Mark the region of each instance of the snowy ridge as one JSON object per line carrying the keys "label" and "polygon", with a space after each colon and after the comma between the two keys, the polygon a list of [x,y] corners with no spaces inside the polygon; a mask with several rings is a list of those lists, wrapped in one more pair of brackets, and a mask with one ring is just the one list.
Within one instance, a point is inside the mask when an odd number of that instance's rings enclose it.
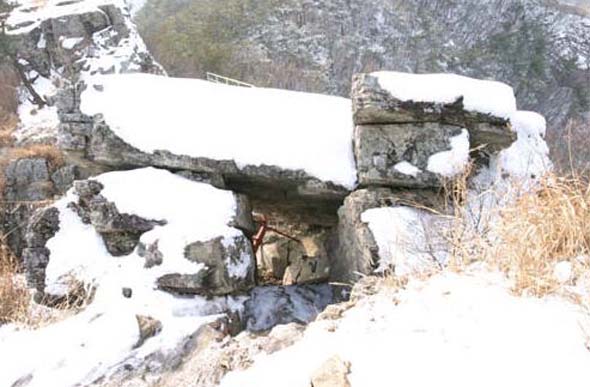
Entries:
{"label": "snowy ridge", "polygon": [[103,92],[90,87],[82,94],[81,112],[89,115],[102,114],[110,129],[124,141],[145,152],[164,150],[177,154],[221,160],[234,160],[240,169],[248,165],[272,165],[291,170],[303,170],[314,177],[350,188],[355,187],[356,171],[352,147],[353,126],[350,100],[338,97],[266,88],[244,88],[217,84],[195,79],[179,79],[143,74],[113,75],[96,78],[96,82],[102,85]]}

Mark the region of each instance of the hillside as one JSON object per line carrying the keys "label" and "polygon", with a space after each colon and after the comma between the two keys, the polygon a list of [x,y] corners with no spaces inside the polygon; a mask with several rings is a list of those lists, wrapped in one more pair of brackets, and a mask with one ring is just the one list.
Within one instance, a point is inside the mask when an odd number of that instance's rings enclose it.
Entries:
{"label": "hillside", "polygon": [[521,108],[540,112],[548,118],[550,131],[562,129],[569,118],[577,117],[590,110],[590,47],[590,20],[587,14],[588,6],[582,1],[527,0],[517,1],[490,0],[473,2],[465,0],[452,2],[408,0],[390,1],[376,0],[362,1],[334,0],[324,1],[302,0],[250,2],[223,1],[213,5],[206,1],[186,2],[171,0],[150,0],[136,19],[140,30],[155,57],[174,75],[203,77],[206,70],[260,85],[348,96],[354,72],[389,70],[424,73],[431,72],[450,72],[479,78],[503,81],[513,86]]}

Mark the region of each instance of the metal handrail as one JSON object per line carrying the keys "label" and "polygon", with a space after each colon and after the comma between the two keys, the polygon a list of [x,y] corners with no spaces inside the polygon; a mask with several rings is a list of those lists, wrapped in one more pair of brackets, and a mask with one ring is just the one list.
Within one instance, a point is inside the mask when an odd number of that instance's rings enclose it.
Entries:
{"label": "metal handrail", "polygon": [[206,80],[211,82],[235,86],[246,87],[252,88],[255,87],[254,85],[234,79],[230,78],[217,74],[209,72],[207,72],[206,75]]}

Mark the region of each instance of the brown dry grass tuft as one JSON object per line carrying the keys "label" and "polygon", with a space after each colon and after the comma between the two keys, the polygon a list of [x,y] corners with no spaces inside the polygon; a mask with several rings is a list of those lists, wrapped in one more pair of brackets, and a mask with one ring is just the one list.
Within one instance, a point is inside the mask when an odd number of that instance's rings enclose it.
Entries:
{"label": "brown dry grass tuft", "polygon": [[513,277],[516,292],[542,296],[556,291],[561,285],[554,274],[556,264],[567,261],[573,269],[574,279],[587,271],[589,262],[580,258],[590,254],[590,186],[578,178],[565,178],[552,176],[545,179],[538,191],[526,194],[519,198],[514,205],[502,210],[500,223],[497,229],[499,243],[495,246],[488,260]]}
{"label": "brown dry grass tuft", "polygon": [[0,325],[8,323],[20,323],[27,322],[29,318],[30,297],[29,293],[24,284],[19,282],[17,278],[18,266],[17,261],[5,244],[0,242]]}
{"label": "brown dry grass tuft", "polygon": [[34,144],[24,147],[12,148],[7,156],[11,161],[16,160],[30,158],[43,158],[48,161],[52,169],[58,168],[64,165],[64,158],[63,154],[55,145],[41,144]]}
{"label": "brown dry grass tuft", "polygon": [[[507,204],[487,214],[487,218],[474,226],[472,210],[465,205],[466,186],[460,183],[455,193],[456,208],[452,217],[452,227],[447,238],[451,247],[451,269],[461,270],[473,262],[482,261],[504,272],[513,283],[513,291],[517,294],[544,296],[559,291],[564,285],[555,274],[556,265],[564,263],[572,269],[571,277],[565,284],[575,285],[578,280],[583,281],[590,276],[590,239],[590,185],[579,177],[559,177],[555,175],[548,175],[540,183],[536,190],[525,193],[521,192],[518,198],[503,200]],[[590,281],[584,285],[590,292]]]}
{"label": "brown dry grass tuft", "polygon": [[1,125],[12,116],[16,114],[18,106],[17,88],[20,82],[18,76],[13,69],[8,66],[0,66],[0,125]]}

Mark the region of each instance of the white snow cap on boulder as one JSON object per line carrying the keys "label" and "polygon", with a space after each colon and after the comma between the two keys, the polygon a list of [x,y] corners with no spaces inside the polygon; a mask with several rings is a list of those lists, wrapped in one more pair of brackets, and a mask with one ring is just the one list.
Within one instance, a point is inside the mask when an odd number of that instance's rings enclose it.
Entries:
{"label": "white snow cap on boulder", "polygon": [[507,119],[516,109],[516,100],[512,88],[504,83],[494,81],[480,80],[453,74],[417,74],[383,71],[370,74],[376,77],[381,87],[387,91],[394,97],[402,101],[427,102],[447,104],[453,103],[462,97],[465,110],[488,114]]}
{"label": "white snow cap on boulder", "polygon": [[303,170],[312,176],[352,189],[356,181],[356,172],[352,150],[353,125],[350,100],[339,97],[264,88],[245,88],[211,83],[203,80],[170,78],[145,74],[106,75],[93,80],[105,89],[101,92],[90,86],[82,95],[81,112],[90,115],[101,113],[112,131],[127,143],[145,152],[165,150],[176,154],[220,160],[234,160],[238,167],[268,165],[290,170]]}

